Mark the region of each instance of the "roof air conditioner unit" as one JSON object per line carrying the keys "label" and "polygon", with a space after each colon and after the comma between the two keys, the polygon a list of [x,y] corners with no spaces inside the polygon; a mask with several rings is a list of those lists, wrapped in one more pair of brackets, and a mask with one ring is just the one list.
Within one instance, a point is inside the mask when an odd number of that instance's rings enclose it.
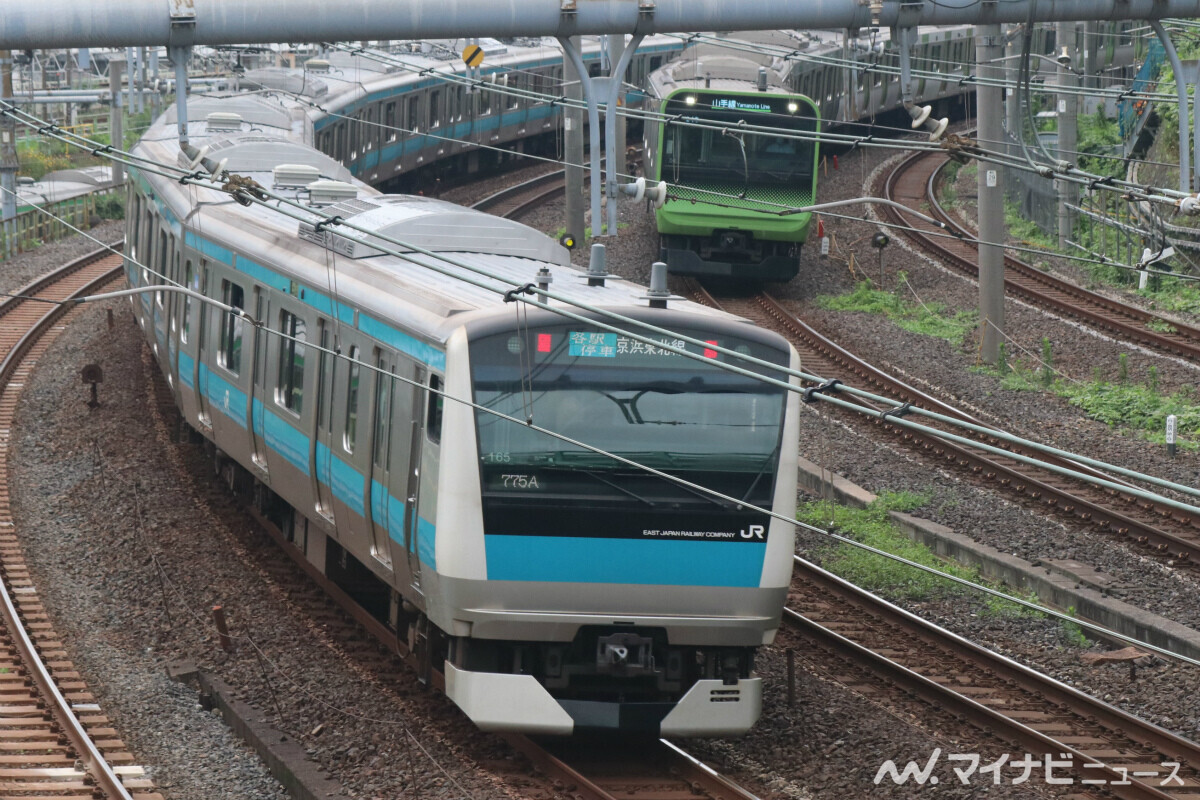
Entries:
{"label": "roof air conditioner unit", "polygon": [[280,164],[273,168],[274,186],[281,188],[302,188],[320,180],[320,173],[318,167],[302,164]]}
{"label": "roof air conditioner unit", "polygon": [[229,112],[212,112],[207,115],[207,126],[209,131],[237,131],[241,130],[243,119],[240,114]]}
{"label": "roof air conditioner unit", "polygon": [[343,182],[330,180],[318,180],[308,184],[310,202],[315,206],[322,206],[331,205],[349,199],[357,198],[358,188],[351,184]]}
{"label": "roof air conditioner unit", "polygon": [[306,62],[304,66],[306,71],[317,73],[328,73],[330,70],[330,62],[327,60],[314,58]]}

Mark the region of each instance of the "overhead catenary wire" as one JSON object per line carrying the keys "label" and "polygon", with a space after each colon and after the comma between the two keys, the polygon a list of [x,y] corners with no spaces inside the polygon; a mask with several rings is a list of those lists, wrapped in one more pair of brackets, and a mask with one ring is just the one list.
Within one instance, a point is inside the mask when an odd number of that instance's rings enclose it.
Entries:
{"label": "overhead catenary wire", "polygon": [[[1179,659],[1200,667],[1200,662],[1159,647],[1038,605],[1022,598],[1012,596],[983,585],[940,572],[931,568],[874,548],[820,528],[781,515],[771,510],[761,508],[745,503],[739,498],[734,498],[629,459],[524,420],[518,419],[478,404],[467,398],[455,397],[443,389],[437,389],[420,383],[414,379],[399,375],[366,362],[356,361],[335,350],[313,343],[303,342],[306,346],[337,359],[343,359],[372,371],[441,397],[446,400],[467,405],[476,411],[486,413],[537,431],[572,445],[613,459],[661,478],[718,499],[739,504],[770,517],[798,526],[851,546],[868,551],[880,556],[941,577],[951,581],[1045,614],[1078,624],[1094,632],[1134,644],[1160,654]],[[632,337],[724,369],[747,374],[757,379],[771,381],[758,374],[738,369],[671,346],[658,340],[646,339],[628,330],[608,328],[627,334]],[[235,313],[252,321],[258,329],[275,336],[296,341],[295,337],[281,331],[277,331],[251,318],[242,310],[226,306],[202,295],[197,295],[201,301],[215,305],[230,313]],[[162,286],[148,286],[132,290],[94,295],[83,299],[79,302],[91,302],[141,292],[164,290]],[[533,306],[546,309],[569,317],[574,316],[559,309],[521,297],[515,297],[521,301]],[[741,355],[704,341],[703,346],[715,349],[729,356],[752,362],[758,361]],[[581,321],[604,327],[609,327],[590,319],[575,316]],[[784,371],[777,365],[759,362],[773,371]],[[685,339],[690,338],[672,331],[660,331],[669,335]],[[633,320],[625,320],[652,331],[656,329]],[[206,187],[233,193],[228,190],[210,184]],[[170,286],[169,291],[189,291]],[[880,417],[885,412],[866,412]],[[894,405],[895,401],[883,398],[885,403]],[[798,388],[785,384],[786,388],[793,391]],[[823,395],[817,394],[821,400],[830,400]],[[851,410],[862,411],[861,407],[854,406]],[[901,419],[892,419],[893,422],[906,423]],[[842,390],[853,391],[852,387],[846,386]],[[870,397],[869,392],[856,392]],[[979,446],[974,442],[967,442],[971,446]],[[994,431],[987,429],[989,435],[993,435]]]}

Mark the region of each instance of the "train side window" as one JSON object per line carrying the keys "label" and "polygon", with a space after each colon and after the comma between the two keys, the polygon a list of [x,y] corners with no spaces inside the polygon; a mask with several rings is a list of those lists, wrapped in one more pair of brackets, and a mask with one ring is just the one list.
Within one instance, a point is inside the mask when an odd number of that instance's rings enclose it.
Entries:
{"label": "train side window", "polygon": [[348,382],[346,412],[343,441],[343,448],[348,453],[353,453],[356,444],[360,378],[360,367],[358,360],[360,349],[356,344],[350,347],[349,355],[350,363],[348,373]]}
{"label": "train side window", "polygon": [[[188,295],[183,296],[183,316],[181,330],[181,341],[185,343],[189,341],[190,335],[191,316],[193,299]],[[195,273],[191,259],[186,259],[184,273],[184,287],[194,291],[198,291],[198,277]]]}
{"label": "train side window", "polygon": [[[520,98],[517,94],[511,94],[507,96],[507,108],[511,110],[519,108]],[[514,73],[508,73],[508,86],[511,88],[521,88],[521,81],[520,77]]]}
{"label": "train side window", "polygon": [[[239,375],[243,336],[243,318],[238,314],[223,311],[223,322],[220,333],[220,345],[218,357],[219,364],[233,374]],[[226,305],[239,310],[244,309],[244,291],[242,287],[227,280],[222,280],[222,299]]]}
{"label": "train side window", "polygon": [[276,402],[297,415],[302,414],[304,380],[306,325],[303,319],[283,309],[280,315],[280,329],[281,333],[279,349],[279,370],[276,393]]}
{"label": "train side window", "polygon": [[476,96],[478,99],[479,116],[490,115],[492,111],[492,104],[493,92],[489,89],[483,87]]}
{"label": "train side window", "polygon": [[[180,270],[180,252],[174,248],[174,240],[172,236],[171,244],[172,246],[172,262],[171,281],[176,285],[180,285],[181,281]],[[169,303],[171,307],[170,323],[171,331],[174,332],[177,326],[177,317],[175,311],[174,293],[172,293]]]}
{"label": "train side window", "polygon": [[440,443],[440,438],[443,415],[444,397],[441,392],[442,388],[442,378],[435,374],[431,374],[429,380],[430,390],[427,397],[427,409],[426,432],[427,437],[430,442],[436,444]]}
{"label": "train side window", "polygon": [[393,101],[386,104],[384,110],[384,121],[386,141],[391,142],[396,141],[397,137],[396,102]]}
{"label": "train side window", "polygon": [[391,399],[393,388],[393,381],[383,355],[379,354],[376,359],[377,371],[375,377],[375,411],[372,448],[374,464],[378,467],[383,468],[387,462],[388,446],[388,430],[391,411]]}
{"label": "train side window", "polygon": [[652,56],[649,61],[649,71],[653,72],[657,70],[662,66],[663,60],[663,56]]}
{"label": "train side window", "polygon": [[331,430],[330,421],[332,417],[329,411],[330,402],[326,395],[328,391],[327,386],[330,380],[329,371],[329,366],[332,356],[329,352],[329,344],[330,334],[327,321],[322,319],[318,321],[320,354],[319,353],[318,384],[316,390],[316,395],[318,406],[318,429],[327,431]]}
{"label": "train side window", "polygon": [[141,220],[142,198],[139,196],[134,196],[133,211],[131,219],[130,256],[132,260],[136,262],[138,260],[139,250],[138,244]]}
{"label": "train side window", "polygon": [[[159,238],[159,246],[157,264],[157,273],[154,277],[153,283],[161,285],[166,282],[168,275],[168,269],[170,254],[172,249],[173,237],[169,237],[165,232],[160,231]],[[155,303],[160,309],[163,307],[164,299],[162,291],[155,291]]]}
{"label": "train side window", "polygon": [[439,127],[441,123],[440,114],[441,116],[441,90],[429,92],[429,126],[431,129]]}
{"label": "train side window", "polygon": [[423,127],[422,123],[419,117],[420,109],[420,96],[413,96],[408,99],[407,112],[406,118],[409,131],[413,133],[418,133]]}

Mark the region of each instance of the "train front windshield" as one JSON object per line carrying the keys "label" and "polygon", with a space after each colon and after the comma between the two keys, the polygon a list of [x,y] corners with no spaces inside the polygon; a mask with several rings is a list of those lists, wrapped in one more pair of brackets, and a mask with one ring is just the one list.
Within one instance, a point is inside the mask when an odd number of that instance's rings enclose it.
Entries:
{"label": "train front windshield", "polygon": [[[739,125],[752,125],[811,135],[816,133],[816,118],[811,104],[805,98],[782,95],[732,96],[701,92],[689,92],[675,95],[667,101],[665,111],[669,118],[679,118],[679,122],[666,122],[663,141],[662,177],[669,182],[699,187],[714,182],[755,186],[789,183],[811,185],[815,167],[816,141],[788,136],[739,130]],[[726,126],[720,129],[682,124],[689,122]]]}
{"label": "train front windshield", "polygon": [[[481,410],[476,412],[485,497],[595,500],[643,510],[722,507],[727,505],[603,455],[530,428],[524,421],[647,466],[681,477],[746,502],[769,505],[779,453],[786,392],[781,388],[720,368],[720,362],[745,363],[711,349],[687,346],[706,358],[698,361],[619,334],[575,324],[509,332],[476,340],[471,346],[475,399],[483,408],[517,419],[516,423]],[[759,341],[687,330],[688,336],[786,366],[789,352]],[[663,340],[683,348],[683,340]]]}

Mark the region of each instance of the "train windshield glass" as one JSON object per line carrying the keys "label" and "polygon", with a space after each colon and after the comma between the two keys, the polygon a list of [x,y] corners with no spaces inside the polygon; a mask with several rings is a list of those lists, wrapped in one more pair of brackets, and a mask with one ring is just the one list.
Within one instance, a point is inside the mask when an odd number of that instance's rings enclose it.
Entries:
{"label": "train windshield glass", "polygon": [[[670,182],[696,186],[715,183],[737,186],[760,186],[786,182],[812,183],[816,145],[814,141],[737,129],[740,123],[810,134],[817,130],[812,106],[804,98],[782,95],[730,96],[693,92],[676,95],[666,102],[665,113],[671,117],[678,115],[680,122],[666,124],[663,142],[663,177]],[[682,124],[688,122],[730,126],[719,130]]]}
{"label": "train windshield glass", "polygon": [[[603,484],[617,474],[637,474],[631,466],[528,427],[524,421],[671,474],[689,474],[705,485],[743,494],[752,488],[769,489],[777,464],[785,397],[784,389],[720,368],[720,362],[741,362],[711,349],[687,345],[687,349],[707,357],[701,361],[623,335],[577,325],[503,333],[478,340],[471,345],[475,399],[482,407],[517,419],[516,423],[479,410],[476,414],[485,489],[505,490],[503,476],[520,475],[545,492],[588,485],[591,493],[612,493]],[[684,334],[779,365],[787,365],[788,352],[760,341],[686,330]],[[705,480],[699,473],[720,474],[720,480]],[[683,340],[662,340],[683,348]]]}

